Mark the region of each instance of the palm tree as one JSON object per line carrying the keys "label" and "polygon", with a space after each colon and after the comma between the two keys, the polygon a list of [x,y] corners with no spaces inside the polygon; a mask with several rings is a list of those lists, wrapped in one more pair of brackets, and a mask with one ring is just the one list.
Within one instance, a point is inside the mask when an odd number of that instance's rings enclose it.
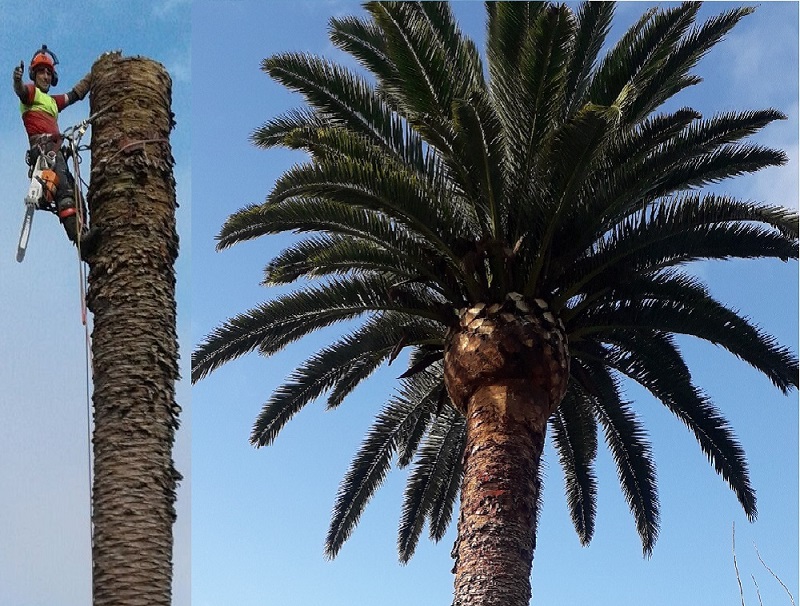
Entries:
{"label": "palm tree", "polygon": [[398,394],[379,412],[339,489],[326,542],[327,555],[335,557],[392,464],[411,466],[397,541],[401,560],[410,559],[426,521],[433,539],[442,538],[461,492],[455,559],[455,605],[527,605],[540,495],[540,461],[548,425],[565,474],[569,509],[581,542],[588,543],[594,533],[598,428],[611,452],[646,554],[652,551],[658,532],[658,499],[650,447],[643,427],[621,391],[623,377],[643,385],[692,431],[713,466],[731,488],[750,519],[757,511],[743,451],[720,411],[693,381],[675,338],[688,334],[721,346],[762,372],[784,393],[798,385],[797,357],[754,325],[713,298],[686,266],[698,259],[797,258],[798,219],[792,211],[703,190],[705,185],[786,162],[783,152],[745,142],[746,138],[784,115],[774,109],[726,113],[705,118],[692,108],[659,109],[678,92],[700,81],[691,69],[751,8],[737,8],[698,24],[696,2],[647,12],[601,57],[614,10],[612,3],[586,2],[576,9],[547,3],[487,3],[487,61],[459,30],[448,4],[437,2],[369,2],[367,18],[332,18],[330,40],[359,61],[375,81],[315,56],[287,52],[264,60],[263,70],[288,88],[303,94],[308,107],[272,119],[252,135],[255,145],[303,150],[311,159],[280,176],[264,204],[248,206],[231,216],[218,235],[218,249],[261,236],[292,231],[306,235],[280,253],[266,268],[265,282],[274,286],[300,282],[299,288],[230,319],[211,332],[193,354],[193,382],[254,349],[268,356],[323,327],[347,321],[345,336],[308,358],[273,394],[256,420],[250,441],[267,446],[301,407],[326,394],[329,407],[337,406],[376,369],[409,351]]}
{"label": "palm tree", "polygon": [[151,60],[112,53],[103,55],[92,68],[91,112],[99,113],[93,124],[91,184],[88,197],[91,221],[101,232],[98,248],[90,258],[88,305],[94,315],[92,336],[94,429],[93,536],[93,602],[95,606],[148,604],[166,606],[171,604],[173,527],[176,484],[180,476],[173,466],[172,449],[180,409],[175,401],[175,382],[178,377],[174,263],[179,249],[175,221],[176,202],[169,137],[173,124],[171,110],[171,80],[162,66]]}

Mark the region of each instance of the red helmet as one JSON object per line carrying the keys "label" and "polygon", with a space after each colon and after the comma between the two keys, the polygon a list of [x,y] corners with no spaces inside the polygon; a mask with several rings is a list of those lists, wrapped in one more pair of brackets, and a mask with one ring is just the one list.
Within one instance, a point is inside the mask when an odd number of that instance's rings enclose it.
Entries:
{"label": "red helmet", "polygon": [[59,63],[56,55],[43,44],[41,48],[35,52],[30,62],[28,73],[30,79],[35,81],[35,74],[38,69],[43,68],[47,68],[51,71],[52,77],[51,82],[54,87],[58,82],[58,75],[54,67]]}

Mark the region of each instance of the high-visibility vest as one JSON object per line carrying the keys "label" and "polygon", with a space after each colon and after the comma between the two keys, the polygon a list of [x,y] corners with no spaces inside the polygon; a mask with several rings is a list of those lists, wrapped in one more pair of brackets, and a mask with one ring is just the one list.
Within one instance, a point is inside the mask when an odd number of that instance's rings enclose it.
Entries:
{"label": "high-visibility vest", "polygon": [[54,98],[48,94],[41,91],[38,87],[34,87],[35,92],[33,102],[32,104],[26,105],[20,102],[20,112],[23,114],[29,111],[37,111],[44,112],[50,115],[56,120],[58,116],[58,107]]}

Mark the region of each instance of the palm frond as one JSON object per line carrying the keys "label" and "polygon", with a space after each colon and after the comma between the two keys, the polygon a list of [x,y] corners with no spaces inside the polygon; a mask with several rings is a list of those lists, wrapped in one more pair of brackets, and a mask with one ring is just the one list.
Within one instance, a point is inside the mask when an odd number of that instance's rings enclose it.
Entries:
{"label": "palm frond", "polygon": [[403,436],[422,420],[430,416],[430,404],[423,399],[394,398],[377,416],[340,485],[333,510],[332,518],[325,543],[326,556],[334,558],[351,533],[368,502],[385,479]]}
{"label": "palm frond", "polygon": [[582,545],[589,545],[594,532],[597,494],[596,478],[593,467],[597,449],[597,428],[591,405],[584,392],[571,388],[549,422],[553,430],[553,439],[565,477],[567,501],[573,523]]}
{"label": "palm frond", "polygon": [[515,214],[514,206],[523,200],[546,166],[536,168],[538,164],[546,164],[542,150],[546,150],[545,139],[559,124],[564,111],[566,65],[574,34],[574,18],[567,8],[538,3],[520,3],[491,4],[489,26],[490,36],[487,52],[492,83],[490,97],[499,122],[502,126],[503,164],[508,175],[508,213]]}
{"label": "palm frond", "polygon": [[[783,208],[740,201],[726,196],[689,194],[670,199],[617,223],[577,259],[573,257],[552,273],[551,280],[559,289],[556,306],[582,292],[587,294],[631,280],[643,274],[701,259],[797,258],[798,215]],[[573,308],[569,316],[579,313],[582,308]]]}
{"label": "palm frond", "polygon": [[728,423],[705,395],[692,384],[689,370],[671,338],[656,332],[632,334],[621,332],[610,337],[609,341],[616,340],[619,348],[611,352],[608,358],[609,364],[650,391],[692,431],[701,447],[718,474],[731,486],[749,519],[753,521],[757,513],[755,493],[751,485],[745,456]]}
{"label": "palm frond", "polygon": [[[451,522],[452,516],[462,484],[463,472],[463,446],[461,455],[456,444],[453,449],[453,453],[448,465],[443,471],[443,481],[437,497],[432,504],[428,515],[429,521],[429,536],[432,541],[437,542],[443,538]],[[464,436],[459,439],[464,442],[466,438]]]}
{"label": "palm frond", "polygon": [[438,329],[429,323],[408,318],[400,319],[397,314],[385,313],[368,320],[359,328],[332,345],[321,349],[293,372],[289,379],[275,390],[257,418],[251,434],[251,442],[258,446],[268,445],[275,439],[285,423],[307,404],[330,390],[329,407],[336,407],[347,393],[364,380],[383,362],[389,358],[398,342],[403,340],[412,345],[419,339],[426,340]]}
{"label": "palm frond", "polygon": [[450,290],[450,281],[444,276],[435,271],[430,258],[425,257],[426,251],[409,239],[404,251],[368,240],[343,236],[318,236],[303,240],[286,249],[274,257],[265,269],[264,285],[291,283],[301,277],[316,278],[331,275],[379,273],[390,275],[398,282],[413,281],[424,282],[427,288],[443,293],[449,298],[458,299],[457,291]]}
{"label": "palm frond", "polygon": [[465,422],[463,417],[449,406],[435,419],[428,432],[427,437],[420,449],[404,493],[404,502],[398,534],[398,550],[402,562],[407,562],[414,553],[424,522],[434,509],[438,507],[438,518],[448,518],[455,495],[452,489],[453,477],[459,473],[465,440]]}
{"label": "palm frond", "polygon": [[489,72],[493,81],[499,78],[506,77],[519,70],[523,48],[531,26],[546,8],[546,4],[542,2],[499,2],[489,1],[484,3],[487,14],[487,43],[486,53],[488,60]]}
{"label": "palm frond", "polygon": [[430,143],[446,155],[454,156],[451,152],[449,140],[450,106],[458,86],[449,71],[448,59],[433,36],[427,19],[413,3],[393,2],[371,2],[364,5],[384,34],[386,54],[390,57],[394,68],[392,72],[382,74],[380,88],[400,114]]}
{"label": "palm frond", "polygon": [[[431,424],[433,417],[440,412],[439,405],[442,397],[446,397],[446,391],[443,384],[441,364],[432,366],[429,370],[417,373],[410,377],[402,380],[399,392],[393,398],[404,401],[406,406],[419,402],[423,413],[409,429],[398,437],[398,456],[397,463],[399,468],[404,468],[410,464]],[[412,350],[412,362],[414,354]]]}
{"label": "palm frond", "polygon": [[385,35],[381,27],[374,21],[351,16],[330,18],[329,27],[329,36],[332,42],[339,48],[345,51],[358,60],[360,64],[381,80],[391,80],[397,77],[397,70],[387,52]]}
{"label": "palm frond", "polygon": [[565,86],[565,118],[571,116],[588,101],[586,94],[591,78],[591,74],[610,28],[615,6],[615,2],[602,2],[589,1],[580,3],[576,15],[576,31],[571,51],[571,59],[567,72],[567,80]]}
{"label": "palm frond", "polygon": [[388,293],[393,284],[383,277],[373,276],[366,278],[351,277],[345,281],[333,280],[321,286],[291,293],[265,303],[247,312],[231,318],[210,334],[194,353],[192,361],[192,380],[197,381],[223,364],[257,349],[264,355],[270,355],[280,350],[288,344],[320,328],[357,317],[367,313],[390,309],[436,320],[436,316],[421,308],[416,312],[391,303]]}
{"label": "palm frond", "polygon": [[318,114],[308,109],[295,109],[270,120],[254,131],[250,136],[250,142],[263,149],[269,149],[282,146],[292,149],[303,149],[295,135],[298,132],[313,132],[318,129],[329,127],[329,123]]}
{"label": "palm frond", "polygon": [[573,366],[581,370],[573,375],[592,403],[595,416],[603,428],[606,442],[615,461],[622,489],[634,517],[645,555],[651,555],[658,534],[659,522],[659,504],[656,486],[656,476],[646,432],[627,403],[620,398],[617,382],[602,365],[573,358]]}
{"label": "palm frond", "polygon": [[[589,202],[581,210],[584,217],[594,217],[593,229],[588,227],[583,231],[594,239],[613,227],[624,218],[643,209],[659,200],[732,177],[757,171],[768,166],[778,166],[787,162],[784,152],[759,146],[740,144],[717,144],[712,140],[717,137],[705,134],[697,139],[689,139],[680,135],[660,144],[646,155],[641,161],[629,162],[617,157],[613,164],[608,162],[588,178],[583,187],[581,198]],[[728,138],[732,134],[726,133],[718,136]]]}
{"label": "palm frond", "polygon": [[668,276],[661,280],[650,280],[645,290],[615,298],[613,303],[600,300],[575,318],[570,338],[588,337],[600,340],[610,331],[658,331],[666,333],[690,335],[721,346],[759,371],[784,393],[798,385],[798,360],[788,348],[779,345],[775,338],[758,329],[745,318],[716,301],[701,287],[682,277]]}
{"label": "palm frond", "polygon": [[784,152],[753,144],[724,145],[710,152],[698,156],[685,158],[676,163],[672,169],[665,174],[658,184],[650,190],[649,197],[656,198],[677,191],[702,187],[709,184],[718,183],[726,179],[754,172],[772,166],[781,166],[787,162],[788,158]]}
{"label": "palm frond", "polygon": [[692,28],[674,47],[672,51],[646,85],[635,105],[629,109],[633,122],[645,116],[686,87],[700,82],[700,78],[689,74],[689,70],[745,16],[753,12],[753,7],[740,7],[713,17],[700,26]]}
{"label": "palm frond", "polygon": [[661,42],[672,32],[678,23],[682,22],[687,12],[685,5],[661,12],[654,8],[647,10],[638,21],[631,26],[606,55],[593,75],[589,90],[589,98],[591,102],[603,105],[612,105],[625,87],[630,85]]}
{"label": "palm frond", "polygon": [[[369,84],[361,77],[331,62],[312,55],[297,53],[284,53],[265,59],[262,63],[262,69],[272,77],[290,89],[302,94],[322,125],[328,127],[341,126],[365,136],[375,143],[397,151],[402,155],[405,134],[401,123],[376,95]],[[292,123],[284,118],[282,122],[269,122],[252,136],[256,140],[270,142],[277,127]],[[296,114],[290,115],[296,123],[297,118],[307,114]]]}
{"label": "palm frond", "polygon": [[[279,204],[268,203],[248,206],[230,216],[217,237],[219,251],[238,243],[262,236],[290,231],[301,233],[312,231],[357,238],[390,248],[420,250],[430,259],[438,256],[436,249],[431,247],[429,242],[379,210],[363,208],[318,197],[295,197],[284,200]],[[434,264],[442,263],[443,259],[437,259]]]}
{"label": "palm frond", "polygon": [[503,169],[503,153],[500,137],[500,125],[490,105],[484,97],[475,95],[464,101],[455,101],[453,105],[454,128],[460,135],[460,155],[464,158],[467,180],[463,187],[475,202],[475,206],[481,211],[478,215],[482,228],[482,237],[500,239],[504,230],[501,216],[505,216],[503,198],[505,186],[505,177]]}
{"label": "palm frond", "polygon": [[612,126],[618,118],[619,107],[602,107],[587,105],[571,120],[554,132],[553,139],[548,151],[550,206],[545,212],[546,230],[540,242],[529,240],[523,250],[532,249],[532,259],[523,294],[533,296],[541,286],[542,281],[548,270],[548,252],[565,216],[569,216],[573,206],[574,199],[583,182],[584,178],[592,169],[608,139]]}
{"label": "palm frond", "polygon": [[451,249],[453,233],[449,227],[454,224],[459,226],[460,233],[469,233],[469,225],[464,216],[455,213],[453,205],[445,200],[445,192],[432,192],[427,183],[421,182],[411,174],[393,170],[394,167],[377,166],[354,162],[334,161],[302,165],[289,170],[277,181],[268,201],[277,204],[294,197],[324,198],[343,204],[348,204],[380,212],[435,245],[436,250],[457,264],[457,257]]}

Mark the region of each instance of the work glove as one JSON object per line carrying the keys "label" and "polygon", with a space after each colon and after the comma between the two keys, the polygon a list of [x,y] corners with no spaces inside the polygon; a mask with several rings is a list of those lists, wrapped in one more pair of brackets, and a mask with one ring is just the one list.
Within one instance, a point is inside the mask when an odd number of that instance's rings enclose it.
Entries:
{"label": "work glove", "polygon": [[90,89],[92,80],[91,75],[91,71],[85,75],[83,79],[82,79],[73,87],[72,92],[76,95],[77,99],[83,100]]}

